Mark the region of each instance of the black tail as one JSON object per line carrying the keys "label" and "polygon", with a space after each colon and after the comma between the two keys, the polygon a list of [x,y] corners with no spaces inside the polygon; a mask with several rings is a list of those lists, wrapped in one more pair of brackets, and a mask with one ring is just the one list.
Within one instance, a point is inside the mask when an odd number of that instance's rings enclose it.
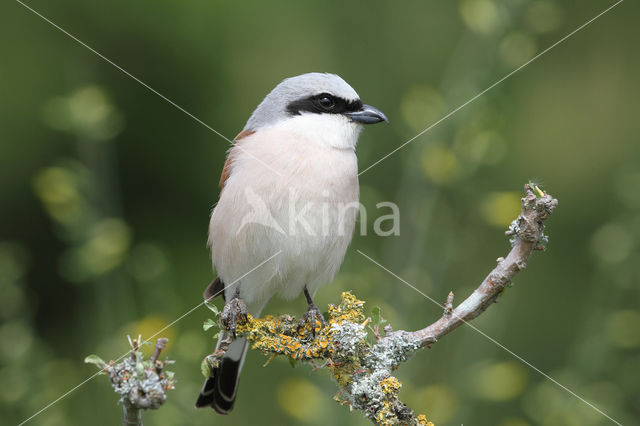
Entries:
{"label": "black tail", "polygon": [[196,408],[200,408],[212,405],[214,399],[213,394],[215,387],[215,370],[213,375],[207,379],[206,379],[202,389],[195,404]]}
{"label": "black tail", "polygon": [[[237,393],[239,376],[248,344],[247,346],[245,339],[238,339],[232,343],[229,352],[237,352],[230,357],[223,357],[220,366],[214,369],[211,377],[206,380],[196,402],[196,408],[210,406],[219,414],[228,414],[233,408]],[[233,346],[241,346],[238,348],[233,348]]]}

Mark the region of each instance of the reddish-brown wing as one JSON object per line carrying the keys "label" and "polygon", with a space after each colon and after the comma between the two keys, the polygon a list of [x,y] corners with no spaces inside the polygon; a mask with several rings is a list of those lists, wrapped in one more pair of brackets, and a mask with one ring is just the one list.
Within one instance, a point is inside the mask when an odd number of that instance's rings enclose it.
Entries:
{"label": "reddish-brown wing", "polygon": [[226,160],[224,164],[219,184],[221,189],[224,189],[225,184],[230,175],[231,171],[231,166],[234,160],[235,152],[236,152],[235,148],[240,142],[244,138],[256,132],[252,131],[244,130],[237,135],[234,139],[234,145],[230,151]]}

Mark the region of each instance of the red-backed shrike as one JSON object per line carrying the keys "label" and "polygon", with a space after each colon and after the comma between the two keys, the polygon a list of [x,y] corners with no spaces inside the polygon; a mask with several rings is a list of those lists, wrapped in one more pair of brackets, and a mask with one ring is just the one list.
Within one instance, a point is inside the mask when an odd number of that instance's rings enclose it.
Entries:
{"label": "red-backed shrike", "polygon": [[[341,265],[355,226],[359,194],[357,163],[355,148],[362,125],[388,121],[385,115],[376,108],[363,104],[355,90],[336,74],[310,73],[286,79],[276,86],[256,108],[230,150],[222,172],[220,197],[210,219],[209,239],[214,267],[219,277],[205,290],[205,299],[222,292],[227,303],[243,301],[249,313],[257,317],[271,297],[277,294],[286,299],[292,299],[304,292],[309,306],[304,318],[324,322],[311,298],[321,285],[331,281]],[[230,345],[219,366],[205,383],[195,406],[212,406],[218,413],[225,414],[232,409],[236,396],[239,376],[248,346],[245,338],[237,338]],[[265,264],[246,275],[252,268],[270,258]]]}

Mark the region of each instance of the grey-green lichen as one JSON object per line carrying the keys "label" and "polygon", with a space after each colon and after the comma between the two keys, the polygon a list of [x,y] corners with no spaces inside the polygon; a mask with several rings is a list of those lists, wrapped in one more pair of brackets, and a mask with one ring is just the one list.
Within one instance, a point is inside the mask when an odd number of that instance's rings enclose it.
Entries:
{"label": "grey-green lichen", "polygon": [[[505,234],[510,237],[509,242],[513,248],[519,239],[523,239],[526,241],[536,241],[536,249],[541,250],[545,250],[545,246],[549,240],[548,236],[543,231],[542,221],[546,218],[557,204],[557,200],[551,199],[551,203],[537,203],[538,199],[544,198],[547,195],[536,183],[530,182],[524,186],[528,194],[522,199],[523,207],[523,212],[515,219],[511,223]],[[530,226],[528,219],[524,217],[524,212],[527,207],[534,207],[537,211],[540,220],[539,225],[542,229],[538,237],[536,235],[537,229]]]}
{"label": "grey-green lichen", "polygon": [[393,369],[398,366],[401,362],[405,362],[414,352],[420,348],[420,344],[414,340],[409,338],[405,333],[392,333],[379,340],[371,349],[365,358],[364,363],[369,366],[382,366],[389,370]]}
{"label": "grey-green lichen", "polygon": [[[112,361],[106,362],[94,354],[85,358],[85,362],[97,365],[109,378],[114,391],[120,395],[120,402],[129,404],[138,409],[158,409],[166,400],[166,391],[174,389],[175,381],[173,372],[164,370],[165,366],[174,362],[169,360],[162,361],[157,359],[160,351],[166,343],[166,339],[158,339],[155,354],[149,359],[145,359],[138,343],[132,344],[133,348],[130,354],[119,362]],[[162,340],[162,347],[158,348]],[[141,342],[139,340],[133,342]]]}

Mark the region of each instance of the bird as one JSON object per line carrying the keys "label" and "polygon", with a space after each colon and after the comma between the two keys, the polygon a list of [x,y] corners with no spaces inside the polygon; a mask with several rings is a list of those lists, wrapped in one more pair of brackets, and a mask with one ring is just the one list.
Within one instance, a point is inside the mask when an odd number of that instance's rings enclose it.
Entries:
{"label": "bird", "polygon": [[[219,199],[211,214],[208,243],[217,277],[204,291],[205,301],[221,293],[225,301],[224,315],[230,313],[229,323],[234,331],[237,317],[247,313],[258,318],[269,299],[277,295],[289,301],[304,293],[308,308],[301,321],[325,322],[312,298],[321,286],[333,280],[343,261],[353,234],[359,202],[358,164],[355,149],[363,125],[389,121],[384,113],[376,108],[362,103],[358,94],[348,83],[336,74],[313,72],[283,79],[262,101],[252,113],[241,132],[234,139],[222,169]],[[249,346],[247,340],[238,335],[230,344],[218,367],[213,368],[198,397],[195,407],[210,407],[220,414],[227,414],[232,410],[237,395],[239,375]]]}

